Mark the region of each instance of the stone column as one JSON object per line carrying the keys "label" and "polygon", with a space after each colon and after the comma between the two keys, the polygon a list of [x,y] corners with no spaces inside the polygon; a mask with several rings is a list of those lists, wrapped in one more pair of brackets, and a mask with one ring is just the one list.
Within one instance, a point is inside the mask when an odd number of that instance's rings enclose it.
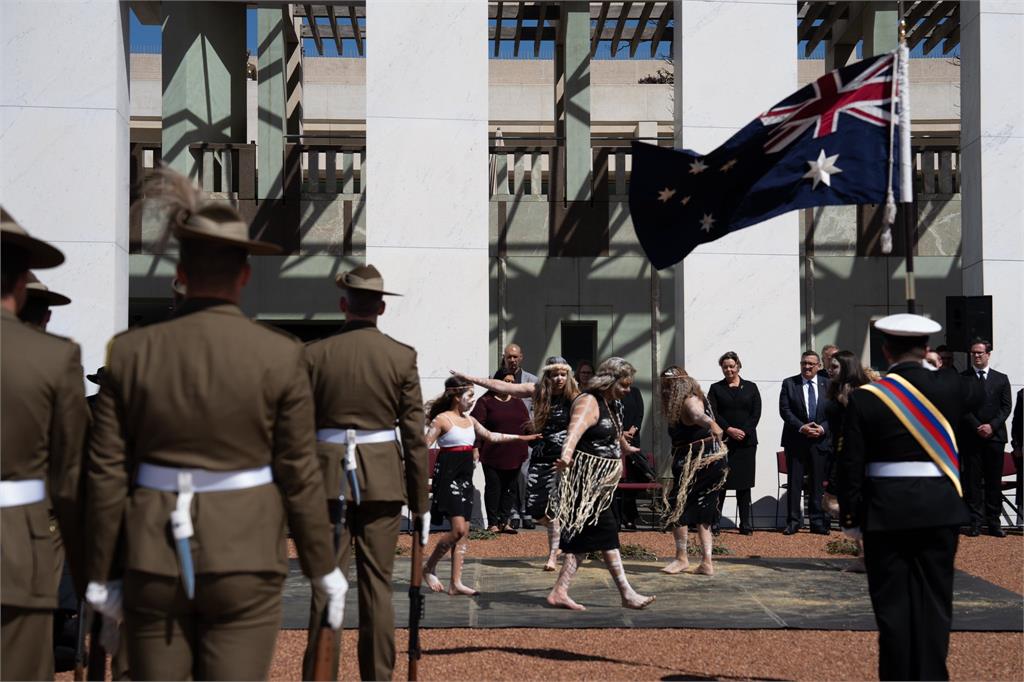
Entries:
{"label": "stone column", "polygon": [[[782,426],[777,410],[781,380],[798,372],[800,349],[800,287],[798,213],[791,212],[696,248],[676,269],[676,360],[705,387],[722,378],[716,361],[723,352],[734,349],[743,360],[742,376],[757,383],[762,397],[763,415],[758,429],[759,451],[754,500],[776,494],[775,452],[779,447]],[[796,28],[797,7],[795,0],[761,1],[728,0],[712,3],[693,0],[675,0],[674,13],[676,144],[704,153],[714,149],[759,114],[797,89]],[[755,509],[755,513],[774,513],[774,501],[770,510]]]}
{"label": "stone column", "polygon": [[201,142],[246,142],[246,7],[242,2],[161,2],[163,27],[162,42],[162,75],[163,87],[162,110],[162,160],[172,168],[196,179],[199,166],[188,149],[191,144]]}
{"label": "stone column", "polygon": [[387,298],[388,308],[380,323],[383,331],[419,350],[419,368],[425,398],[438,394],[453,367],[483,375],[492,371],[488,359],[488,114],[487,3],[472,1],[407,1],[367,3],[367,28],[372,44],[367,53],[367,214],[366,261],[381,269],[388,289],[404,294],[403,298]]}
{"label": "stone column", "polygon": [[1009,375],[1015,393],[1024,382],[1024,305],[1020,302],[1024,286],[1024,197],[1019,189],[1024,155],[1024,95],[1019,84],[1024,81],[1024,48],[1019,38],[1024,34],[1024,4],[986,0],[961,4],[961,112],[962,245],[963,294],[993,296],[993,345],[992,366]]}
{"label": "stone column", "polygon": [[589,2],[566,2],[561,4],[560,16],[562,39],[556,46],[555,70],[556,130],[559,137],[564,139],[566,201],[588,201],[591,197],[591,160],[590,23]]}
{"label": "stone column", "polygon": [[67,256],[64,265],[37,273],[45,284],[73,299],[71,305],[54,309],[49,331],[72,338],[81,345],[83,367],[90,373],[103,364],[107,340],[127,326],[128,280],[129,138],[128,5],[111,0],[95,0],[61,4],[57,16],[47,3],[10,0],[0,3],[0,138],[0,201],[30,233],[54,243]]}
{"label": "stone column", "polygon": [[294,21],[287,6],[268,4],[257,8],[258,75],[258,143],[257,148],[259,169],[257,195],[260,200],[269,199],[284,199],[284,167],[286,136],[301,133],[301,49]]}

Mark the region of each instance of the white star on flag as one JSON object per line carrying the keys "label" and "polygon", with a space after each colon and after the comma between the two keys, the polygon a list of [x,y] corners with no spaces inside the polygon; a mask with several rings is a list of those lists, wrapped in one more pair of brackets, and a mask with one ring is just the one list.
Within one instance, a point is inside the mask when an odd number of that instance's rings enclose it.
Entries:
{"label": "white star on flag", "polygon": [[812,190],[816,189],[819,183],[823,182],[827,186],[831,187],[831,175],[838,174],[843,170],[834,165],[839,155],[826,156],[825,152],[822,148],[816,161],[806,161],[811,169],[801,177],[805,178],[809,178],[813,180]]}
{"label": "white star on flag", "polygon": [[686,205],[687,205],[691,198],[692,197],[688,195],[683,198],[680,203],[685,206]]}
{"label": "white star on flag", "polygon": [[667,187],[659,192],[658,200],[665,204],[676,192],[676,190]]}
{"label": "white star on flag", "polygon": [[700,173],[707,169],[707,165],[698,159],[690,163],[689,173],[695,175]]}
{"label": "white star on flag", "polygon": [[707,233],[709,233],[715,220],[711,214],[704,214],[702,220],[700,221],[701,225],[701,229]]}
{"label": "white star on flag", "polygon": [[727,172],[737,163],[737,159],[731,159],[724,164],[720,167],[720,171]]}

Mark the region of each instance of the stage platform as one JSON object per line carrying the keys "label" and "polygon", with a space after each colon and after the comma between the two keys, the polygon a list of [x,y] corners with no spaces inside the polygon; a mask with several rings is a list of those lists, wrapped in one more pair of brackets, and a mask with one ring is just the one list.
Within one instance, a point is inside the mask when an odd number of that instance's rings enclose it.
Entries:
{"label": "stage platform", "polygon": [[[643,612],[621,608],[618,593],[602,561],[588,561],[579,572],[570,591],[574,599],[588,608],[584,613],[551,608],[544,602],[557,574],[541,571],[541,559],[466,559],[463,582],[481,592],[477,598],[430,593],[427,589],[424,628],[627,628],[875,630],[865,575],[841,571],[852,559],[722,558],[716,560],[714,577],[689,574],[667,576],[658,570],[665,562],[624,561],[630,582],[639,593],[657,596],[657,601]],[[1024,631],[1022,596],[960,571],[955,575],[954,631]],[[284,629],[307,628],[309,587],[293,559],[284,597]],[[397,626],[408,624],[408,595],[409,558],[397,557],[394,600]],[[353,568],[344,627],[356,626],[358,611]],[[446,561],[439,565],[439,577],[447,583],[451,564]]]}

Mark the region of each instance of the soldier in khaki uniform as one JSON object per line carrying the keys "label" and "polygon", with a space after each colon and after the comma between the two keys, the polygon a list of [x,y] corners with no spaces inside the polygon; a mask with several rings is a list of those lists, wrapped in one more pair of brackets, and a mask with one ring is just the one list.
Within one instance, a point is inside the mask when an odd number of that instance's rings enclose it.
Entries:
{"label": "soldier in khaki uniform", "polygon": [[[122,598],[132,679],[266,679],[282,617],[281,591],[288,568],[285,531],[287,522],[298,548],[302,569],[327,604],[330,624],[340,628],[346,583],[335,564],[315,448],[312,399],[303,361],[303,347],[293,337],[245,318],[237,303],[251,273],[247,254],[277,253],[277,246],[248,239],[248,227],[226,203],[204,203],[187,178],[163,170],[147,188],[147,196],[165,201],[169,225],[180,244],[179,278],[188,288],[188,297],[173,319],[123,333],[110,342],[104,378],[96,405],[88,472],[87,523],[94,545],[89,558],[87,600],[105,615],[118,616]],[[118,536],[124,532],[124,584],[111,575]]]}
{"label": "soldier in khaki uniform", "polygon": [[26,301],[18,313],[18,317],[23,323],[31,325],[45,331],[51,318],[51,307],[63,306],[72,303],[69,298],[57,292],[51,290],[37,278],[34,274],[30,272],[26,286]]}
{"label": "soldier in khaki uniform", "polygon": [[[415,514],[427,513],[428,456],[424,439],[424,415],[415,350],[381,333],[376,326],[377,317],[385,311],[383,295],[396,295],[385,291],[381,274],[370,264],[340,275],[335,282],[345,291],[339,302],[347,321],[337,335],[307,345],[306,356],[316,407],[317,446],[328,500],[343,494],[348,502],[347,524],[341,539],[340,564],[343,570],[348,567],[354,537],[359,599],[359,639],[358,652],[360,675],[365,680],[391,680],[395,660],[394,623],[391,581],[403,502]],[[356,470],[362,502],[356,509],[342,469],[347,447],[355,447]],[[314,594],[310,622],[311,630],[318,624],[323,601]],[[312,636],[304,660],[304,679],[312,677]]]}
{"label": "soldier in khaki uniform", "polygon": [[0,679],[37,680],[53,678],[52,614],[56,605],[62,560],[61,538],[74,576],[83,577],[78,502],[82,448],[89,420],[81,375],[79,346],[21,323],[15,315],[25,302],[29,268],[56,267],[65,259],[57,249],[30,236],[1,208],[2,236],[2,324],[0,358],[2,365],[2,404],[0,470],[0,601],[2,605],[2,650],[0,654]]}

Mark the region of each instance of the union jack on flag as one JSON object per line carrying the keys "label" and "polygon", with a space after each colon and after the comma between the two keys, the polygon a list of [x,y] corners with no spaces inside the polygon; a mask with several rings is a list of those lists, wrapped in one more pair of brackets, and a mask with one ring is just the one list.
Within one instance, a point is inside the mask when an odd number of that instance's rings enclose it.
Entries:
{"label": "union jack on flag", "polygon": [[909,168],[900,161],[909,157],[909,122],[909,112],[905,47],[825,74],[764,112],[714,151],[704,154],[634,142],[630,190],[630,210],[638,240],[654,266],[659,269],[677,263],[700,244],[716,240],[731,232],[798,208],[850,204],[881,204],[894,197],[909,201]]}

